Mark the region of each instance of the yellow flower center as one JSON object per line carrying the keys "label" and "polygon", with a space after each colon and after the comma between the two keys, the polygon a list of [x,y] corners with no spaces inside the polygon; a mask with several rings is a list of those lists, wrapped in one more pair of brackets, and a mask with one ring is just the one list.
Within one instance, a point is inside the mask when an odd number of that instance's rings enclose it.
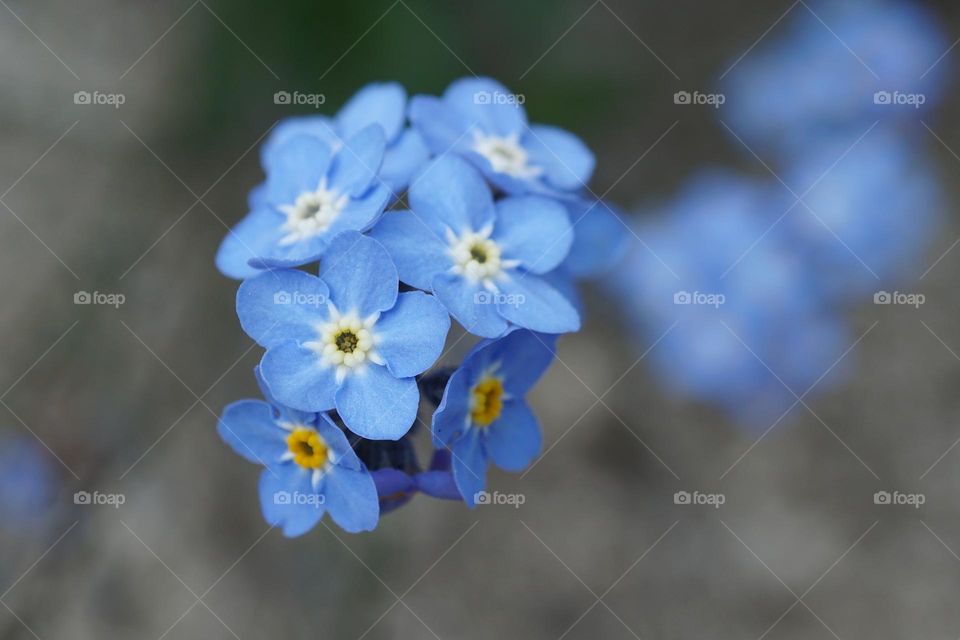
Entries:
{"label": "yellow flower center", "polygon": [[305,427],[298,427],[293,429],[287,439],[288,448],[296,464],[307,469],[320,469],[327,463],[329,450],[325,441],[315,430]]}
{"label": "yellow flower center", "polygon": [[488,426],[500,416],[502,410],[504,390],[501,380],[495,377],[487,376],[480,380],[473,388],[471,392],[471,409],[470,413],[473,423],[483,426]]}

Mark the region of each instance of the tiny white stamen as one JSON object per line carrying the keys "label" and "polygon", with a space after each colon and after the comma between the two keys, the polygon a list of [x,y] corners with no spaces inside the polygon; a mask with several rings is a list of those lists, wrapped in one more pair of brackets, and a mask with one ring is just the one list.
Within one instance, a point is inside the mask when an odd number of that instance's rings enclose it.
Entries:
{"label": "tiny white stamen", "polygon": [[543,173],[543,168],[528,164],[529,160],[528,153],[519,143],[519,134],[512,133],[504,137],[493,134],[487,135],[474,128],[472,149],[487,159],[494,171],[523,179],[535,178]]}
{"label": "tiny white stamen", "polygon": [[280,245],[290,245],[323,233],[332,225],[348,202],[349,196],[327,188],[327,180],[325,176],[315,191],[305,191],[298,196],[293,204],[282,205],[278,208],[286,216],[286,220],[281,226],[281,230],[286,234],[280,241]]}
{"label": "tiny white stamen", "polygon": [[315,326],[319,340],[304,342],[303,346],[317,353],[320,357],[323,365],[335,367],[335,380],[339,385],[352,371],[360,372],[368,361],[382,365],[383,361],[376,351],[376,346],[380,339],[374,331],[374,327],[379,317],[379,313],[373,314],[362,320],[356,312],[341,313],[332,303],[328,302],[329,317],[327,321]]}
{"label": "tiny white stamen", "polygon": [[506,278],[505,269],[514,267],[519,263],[514,260],[505,260],[501,258],[501,248],[495,241],[491,240],[492,226],[488,226],[478,232],[466,231],[458,236],[448,229],[449,246],[447,252],[453,262],[451,272],[464,277],[470,282],[479,283],[487,290],[493,292],[498,291],[494,281]]}

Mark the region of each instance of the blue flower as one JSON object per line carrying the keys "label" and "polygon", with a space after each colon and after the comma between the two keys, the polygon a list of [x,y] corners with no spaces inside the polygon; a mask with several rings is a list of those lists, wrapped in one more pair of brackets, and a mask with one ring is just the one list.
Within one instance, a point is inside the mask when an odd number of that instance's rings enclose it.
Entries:
{"label": "blue flower", "polygon": [[457,320],[471,333],[485,337],[495,337],[504,333],[511,324],[546,333],[561,333],[579,330],[579,315],[569,301],[541,277],[559,266],[567,256],[574,238],[565,209],[552,199],[536,196],[507,197],[494,203],[490,189],[476,170],[456,156],[444,155],[430,163],[414,181],[409,192],[411,211],[390,212],[370,234],[385,245],[396,264],[401,281],[416,288],[433,292]]}
{"label": "blue flower", "polygon": [[449,451],[443,450],[436,450],[432,457],[430,468],[426,471],[401,469],[389,467],[373,470],[371,474],[374,480],[379,497],[381,514],[385,514],[407,503],[418,493],[440,499],[459,500],[461,496],[452,476]]}
{"label": "blue flower", "polygon": [[397,439],[404,435],[416,418],[420,394],[414,377],[429,368],[440,355],[451,322],[445,308],[433,297],[417,291],[398,294],[398,273],[383,245],[352,230],[336,236],[321,263],[320,278],[298,270],[272,270],[243,282],[237,293],[237,312],[244,330],[266,349],[260,369],[268,387],[280,403],[303,411],[319,412],[335,409],[349,429],[367,439]]}
{"label": "blue flower", "polygon": [[567,195],[581,190],[591,177],[595,162],[594,156],[579,138],[564,130],[546,125],[528,125],[522,97],[510,93],[503,85],[489,78],[465,78],[452,83],[441,98],[430,96],[414,96],[410,103],[410,121],[421,133],[431,151],[438,155],[451,152],[461,155],[477,166],[492,183],[509,194],[541,193]]}
{"label": "blue flower", "polygon": [[441,403],[433,416],[432,427],[435,448],[449,447],[452,455],[453,478],[465,502],[472,507],[476,502],[476,494],[485,490],[488,461],[507,471],[521,471],[540,453],[542,441],[538,420],[524,399],[525,393],[533,387],[549,366],[554,356],[555,336],[538,335],[526,330],[514,330],[497,340],[485,340],[476,346],[452,375],[445,388]]}
{"label": "blue flower", "polygon": [[390,197],[390,190],[376,179],[383,158],[385,141],[380,125],[370,125],[344,141],[338,150],[321,137],[303,134],[291,136],[270,147],[264,158],[267,180],[264,187],[256,189],[251,197],[252,211],[224,239],[216,258],[218,268],[226,275],[237,278],[248,278],[265,268],[298,266],[317,260],[337,233],[347,230],[367,231],[381,217]]}
{"label": "blue flower", "polygon": [[631,230],[622,220],[622,213],[613,205],[606,201],[577,198],[565,202],[574,231],[574,239],[568,256],[564,264],[565,271],[575,278],[580,279],[597,277],[613,268],[627,253],[633,237]]}
{"label": "blue flower", "polygon": [[342,430],[324,413],[306,413],[284,407],[271,398],[268,389],[260,385],[270,402],[248,399],[235,402],[226,407],[218,424],[218,431],[222,439],[244,458],[264,466],[259,485],[261,507],[265,520],[273,526],[281,526],[286,537],[294,537],[306,533],[320,521],[326,511],[340,527],[349,532],[369,531],[376,527],[379,517],[379,504],[374,480],[355,454]]}
{"label": "blue flower", "polygon": [[918,2],[850,0],[812,3],[799,8],[790,16],[789,32],[779,39],[773,38],[732,65],[722,87],[727,98],[721,117],[752,146],[763,146],[788,158],[793,144],[801,144],[812,131],[858,137],[874,120],[900,121],[920,118],[924,111],[936,105],[949,73],[949,61],[940,59],[949,46],[935,20]]}
{"label": "blue flower", "polygon": [[403,191],[416,171],[427,161],[429,153],[419,133],[414,129],[405,127],[407,104],[406,91],[398,82],[368,84],[355,94],[334,117],[319,115],[290,117],[277,125],[262,148],[261,155],[265,160],[275,147],[295,136],[305,134],[321,137],[335,148],[371,124],[378,124],[385,134],[386,150],[378,177],[397,194]]}
{"label": "blue flower", "polygon": [[54,505],[59,488],[59,478],[49,453],[34,440],[18,436],[4,435],[0,440],[0,527],[9,528],[14,531],[25,532],[43,524]]}

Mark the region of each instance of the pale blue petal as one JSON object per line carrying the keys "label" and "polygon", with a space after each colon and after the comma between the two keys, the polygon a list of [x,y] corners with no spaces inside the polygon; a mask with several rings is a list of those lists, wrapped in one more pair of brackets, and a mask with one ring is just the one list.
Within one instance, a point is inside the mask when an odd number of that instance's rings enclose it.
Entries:
{"label": "pale blue petal", "polygon": [[478,231],[493,222],[495,216],[491,191],[479,171],[462,159],[453,155],[443,155],[434,160],[414,179],[409,192],[410,208],[441,237],[446,237],[447,228],[459,235],[465,231]]}
{"label": "pale blue petal", "polygon": [[383,366],[370,364],[348,374],[336,395],[336,408],[347,427],[356,434],[364,438],[382,440],[397,440],[407,433],[416,419],[420,396],[415,378],[396,378]]}
{"label": "pale blue petal", "polygon": [[471,508],[475,506],[477,493],[485,490],[486,480],[487,461],[477,429],[470,429],[458,440],[452,445],[452,469],[455,482],[466,504]]}
{"label": "pale blue petal", "polygon": [[312,529],[322,518],[324,511],[324,501],[318,498],[314,500],[295,500],[294,495],[310,496],[315,494],[311,481],[311,472],[292,464],[287,464],[276,467],[264,469],[260,476],[259,489],[262,513],[269,525],[282,527],[285,536],[290,537],[300,536]]}
{"label": "pale blue petal", "polygon": [[430,154],[420,133],[413,129],[406,129],[386,150],[380,172],[380,177],[395,193],[399,193],[406,189],[412,178],[427,162]]}
{"label": "pale blue petal", "polygon": [[471,283],[462,277],[451,273],[441,273],[435,277],[432,284],[433,292],[454,318],[470,333],[483,337],[497,337],[507,330],[508,324],[502,315],[498,311],[498,306],[488,292],[484,290],[480,284]]}
{"label": "pale blue petal", "polygon": [[366,192],[377,176],[382,162],[386,144],[383,130],[377,125],[370,125],[345,141],[342,148],[334,156],[329,172],[329,180],[328,187],[342,194],[348,194],[355,198]]}
{"label": "pale blue petal", "polygon": [[434,364],[441,354],[450,325],[449,314],[443,305],[434,297],[421,292],[407,292],[399,295],[395,306],[383,314],[373,330],[379,339],[376,349],[393,375],[400,378],[418,375]]}
{"label": "pale blue petal", "polygon": [[525,111],[512,92],[499,82],[489,78],[463,78],[452,83],[444,93],[443,100],[445,104],[463,114],[483,131],[503,136],[521,132],[526,127],[527,121]]}
{"label": "pale blue petal", "polygon": [[503,405],[499,418],[486,428],[484,446],[491,461],[504,470],[518,472],[526,468],[539,453],[542,446],[542,438],[538,421],[531,409],[522,399],[507,400]]}
{"label": "pale blue petal", "polygon": [[259,273],[262,269],[249,265],[250,260],[269,254],[282,236],[281,226],[285,218],[270,208],[261,208],[254,210],[239,222],[223,239],[216,256],[216,264],[221,273],[235,279],[249,278]]}
{"label": "pale blue petal", "polygon": [[595,165],[595,156],[578,137],[560,128],[544,125],[532,125],[523,137],[522,144],[529,154],[531,165],[544,168],[546,174],[542,177],[548,185],[554,188],[567,191],[578,190],[586,186],[592,175]]}
{"label": "pale blue petal", "polygon": [[567,204],[574,233],[574,241],[569,254],[564,264],[569,273],[577,278],[594,277],[612,269],[626,254],[633,238],[632,233],[620,217],[620,213],[611,205],[603,201],[593,201],[577,200]]}
{"label": "pale blue petal", "polygon": [[278,148],[282,148],[285,142],[300,135],[305,135],[319,138],[329,146],[333,146],[339,138],[335,130],[335,125],[331,118],[321,115],[310,115],[306,116],[294,116],[281,121],[270,133],[260,152],[261,164],[265,170],[276,162],[272,159]]}
{"label": "pale blue petal", "polygon": [[376,185],[360,197],[349,201],[324,234],[326,238],[331,239],[341,232],[351,230],[365,232],[375,225],[382,215],[391,197],[390,189],[383,185]]}
{"label": "pale blue petal", "polygon": [[371,83],[363,87],[347,101],[337,114],[336,119],[340,133],[345,138],[351,137],[370,124],[379,124],[389,142],[395,140],[399,134],[404,120],[406,108],[406,92],[401,84],[394,82]]}
{"label": "pale blue petal", "polygon": [[400,280],[409,285],[424,290],[430,290],[434,276],[448,270],[452,264],[452,260],[447,253],[448,245],[436,231],[432,229],[417,215],[409,211],[399,211],[386,213],[369,234],[386,247],[397,268]]}
{"label": "pale blue petal", "polygon": [[346,231],[335,237],[321,263],[320,277],[329,285],[331,300],[341,313],[355,312],[362,318],[389,309],[395,304],[399,285],[397,270],[386,249],[378,241],[354,231]]}
{"label": "pale blue petal", "polygon": [[306,341],[316,338],[315,325],[327,318],[327,302],[330,294],[327,285],[317,277],[298,270],[270,270],[244,281],[237,290],[236,309],[241,325],[248,335],[261,345],[268,348],[287,340]]}
{"label": "pale blue petal", "polygon": [[331,159],[331,151],[329,145],[317,138],[299,134],[280,144],[267,158],[268,164],[265,168],[267,173],[267,201],[274,206],[293,204],[298,196],[305,191],[315,191],[327,173]]}
{"label": "pale blue petal", "polygon": [[469,132],[477,123],[468,119],[467,115],[451,108],[440,99],[433,96],[415,96],[410,100],[409,112],[411,123],[422,136],[425,143],[433,154],[442,154],[453,151],[464,151],[470,148],[473,138]]}
{"label": "pale blue petal", "polygon": [[555,356],[556,335],[535,333],[524,329],[515,329],[498,340],[482,343],[470,354],[464,366],[469,366],[475,371],[485,371],[496,362],[498,373],[502,378],[505,391],[514,398],[522,398],[539,380],[551,364]]}
{"label": "pale blue petal", "polygon": [[537,276],[530,274],[525,274],[514,271],[508,279],[497,284],[504,296],[504,302],[497,305],[499,313],[505,318],[516,325],[540,332],[558,334],[578,331],[580,327],[580,316],[568,299]]}
{"label": "pale blue petal", "polygon": [[500,245],[504,258],[519,260],[525,269],[536,274],[541,274],[553,270],[567,257],[574,238],[567,212],[561,204],[541,196],[518,196],[501,199],[496,206],[498,219],[492,238]]}
{"label": "pale blue petal", "polygon": [[374,480],[366,470],[354,470],[334,465],[325,474],[324,496],[327,511],[335,522],[347,532],[354,533],[373,530],[377,525],[379,517],[379,500]]}
{"label": "pale blue petal", "polygon": [[238,454],[252,462],[264,465],[276,463],[288,448],[284,439],[285,433],[275,422],[275,414],[273,408],[265,402],[257,400],[241,400],[227,405],[218,423],[218,434]]}
{"label": "pale blue petal", "polygon": [[323,367],[321,358],[314,351],[300,346],[294,342],[286,342],[266,350],[260,366],[263,377],[273,396],[281,403],[295,409],[316,412],[334,409],[337,386],[334,367]]}
{"label": "pale blue petal", "polygon": [[361,470],[363,466],[353,449],[343,430],[332,421],[328,414],[321,413],[315,425],[316,430],[326,443],[330,450],[333,464],[352,470]]}
{"label": "pale blue petal", "polygon": [[440,404],[432,417],[431,428],[433,445],[439,450],[446,447],[461,437],[469,424],[469,412],[470,390],[475,381],[470,374],[468,367],[462,366],[451,375],[444,391]]}

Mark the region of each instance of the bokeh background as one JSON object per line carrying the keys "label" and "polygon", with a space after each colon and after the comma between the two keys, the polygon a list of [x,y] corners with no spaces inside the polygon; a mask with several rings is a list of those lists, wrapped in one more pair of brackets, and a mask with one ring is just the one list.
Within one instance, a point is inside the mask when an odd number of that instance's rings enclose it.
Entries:
{"label": "bokeh background", "polygon": [[[217,273],[212,258],[227,228],[246,214],[246,192],[261,179],[256,146],[278,120],[310,108],[273,104],[276,90],[323,93],[328,114],[367,81],[396,79],[412,93],[439,93],[452,79],[471,74],[494,76],[525,97],[531,121],[554,123],[579,134],[599,156],[594,188],[643,218],[637,207],[670,198],[689,175],[706,165],[722,165],[769,181],[769,170],[725,131],[715,110],[674,104],[676,90],[709,90],[730,63],[810,9],[804,2],[495,1],[454,3],[418,0],[257,3],[3,0],[0,10],[0,191],[0,324],[4,337],[0,366],[0,637],[7,638],[479,638],[951,638],[960,636],[960,450],[956,450],[960,412],[960,334],[956,203],[960,146],[956,86],[913,129],[931,156],[945,195],[945,219],[913,267],[925,276],[904,286],[927,297],[923,307],[877,306],[867,297],[844,312],[855,344],[844,383],[797,406],[761,440],[724,410],[671,392],[640,356],[647,347],[619,311],[624,301],[596,284],[588,289],[586,328],[561,342],[559,360],[530,397],[544,425],[546,452],[525,475],[491,474],[491,488],[525,495],[524,505],[478,508],[417,498],[366,535],[348,536],[331,524],[293,541],[268,528],[258,511],[255,470],[216,438],[216,415],[228,401],[257,394],[251,372],[261,353],[241,331],[232,306],[236,284]],[[946,1],[928,4],[950,45],[960,34],[960,7]],[[921,508],[874,504],[875,491],[923,494]],[[120,107],[74,104],[76,90],[123,94]],[[723,507],[674,504],[676,491],[723,494]],[[124,295],[120,306],[74,304],[79,291]],[[75,504],[78,490],[120,496],[121,505]]]}

